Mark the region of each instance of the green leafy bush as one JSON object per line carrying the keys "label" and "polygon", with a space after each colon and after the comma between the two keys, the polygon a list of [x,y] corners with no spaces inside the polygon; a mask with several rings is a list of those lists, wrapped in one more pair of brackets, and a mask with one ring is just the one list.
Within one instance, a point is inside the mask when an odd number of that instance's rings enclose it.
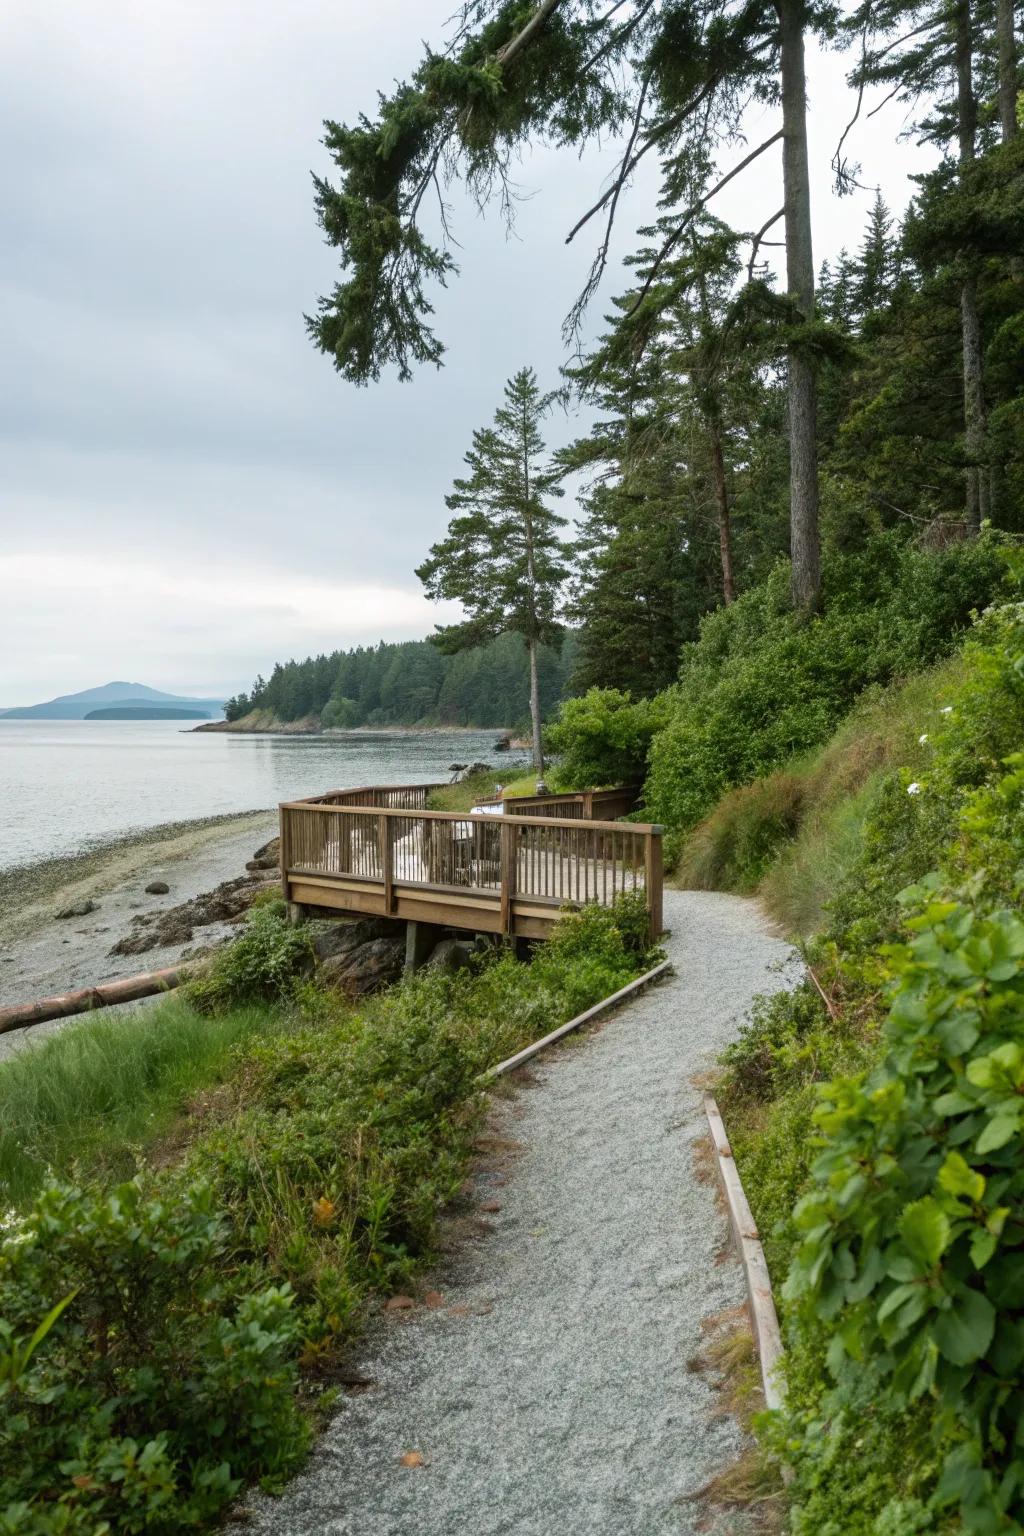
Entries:
{"label": "green leafy bush", "polygon": [[302,927],[289,925],[285,903],[280,898],[251,907],[239,937],[217,951],[208,972],[188,985],[187,994],[190,1002],[200,1011],[211,1012],[261,1001],[279,1001],[292,994],[297,979],[312,968],[312,951],[309,937]]}
{"label": "green leafy bush", "polygon": [[241,939],[245,963],[225,971],[234,986],[276,986],[288,996],[287,1025],[245,1044],[180,1164],[114,1187],[51,1185],[0,1236],[0,1529],[37,1536],[169,1533],[209,1525],[248,1479],[276,1480],[294,1467],[308,1443],[308,1424],[299,1409],[299,1370],[314,1371],[357,1331],[370,1295],[407,1284],[435,1252],[439,1213],[462,1181],[486,1101],[481,1077],[488,1067],[623,985],[650,963],[643,898],[625,896],[613,910],[586,908],[568,915],[526,966],[505,948],[479,956],[473,968],[449,974],[426,968],[357,1010],[312,987],[289,991],[292,966],[278,964],[280,940],[289,936],[279,914],[253,916]]}
{"label": "green leafy bush", "polygon": [[1020,1378],[1024,1360],[1024,922],[1012,911],[976,911],[963,902],[939,900],[933,885],[906,893],[921,908],[907,923],[914,937],[891,956],[897,982],[885,1030],[886,1060],[865,1078],[839,1079],[828,1088],[814,1118],[827,1143],[812,1169],[812,1185],[793,1213],[801,1239],[786,1290],[805,1316],[829,1327],[828,1367],[836,1383],[830,1406],[860,1399],[869,1380],[873,1399],[899,1411],[931,1398],[945,1452],[934,1505],[957,1508],[972,1532],[1000,1531],[1024,1520],[1024,1457],[1019,1452]]}
{"label": "green leafy bush", "polygon": [[562,706],[557,720],[546,732],[549,749],[558,756],[558,783],[565,788],[592,788],[640,783],[644,779],[651,740],[666,723],[667,707],[663,697],[634,701],[629,693],[614,689],[591,688],[583,697],[567,700]]}
{"label": "green leafy bush", "polygon": [[[270,1286],[239,1292],[226,1265],[230,1234],[208,1187],[175,1188],[164,1198],[135,1180],[100,1194],[52,1184],[0,1250],[0,1467],[0,1502],[14,1528],[48,1532],[171,1532],[198,1527],[216,1513],[249,1475],[282,1472],[297,1465],[309,1437],[294,1400],[296,1325],[287,1288]],[[46,1333],[28,1353],[41,1321]],[[10,1509],[27,1512],[15,1521]]]}

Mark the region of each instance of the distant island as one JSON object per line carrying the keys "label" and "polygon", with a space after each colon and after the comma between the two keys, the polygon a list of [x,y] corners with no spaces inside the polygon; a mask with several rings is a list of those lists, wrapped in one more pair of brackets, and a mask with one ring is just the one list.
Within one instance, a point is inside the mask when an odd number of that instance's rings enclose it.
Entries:
{"label": "distant island", "polygon": [[105,719],[149,719],[172,718],[210,720],[220,719],[224,711],[224,700],[171,695],[138,683],[114,681],[102,686],[67,695],[59,696],[43,703],[0,710],[0,719],[38,719],[61,720]]}
{"label": "distant island", "polygon": [[94,710],[85,716],[85,720],[167,720],[171,719],[190,720],[210,720],[209,714],[201,710],[171,707],[123,705]]}

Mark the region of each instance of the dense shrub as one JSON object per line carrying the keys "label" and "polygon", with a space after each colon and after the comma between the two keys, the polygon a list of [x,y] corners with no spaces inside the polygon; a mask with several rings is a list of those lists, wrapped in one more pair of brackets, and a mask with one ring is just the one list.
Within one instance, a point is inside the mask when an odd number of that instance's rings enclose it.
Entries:
{"label": "dense shrub", "polygon": [[53,1184],[0,1250],[0,1464],[3,1468],[0,1496],[10,1528],[46,1536],[51,1532],[171,1532],[198,1527],[218,1511],[246,1477],[294,1468],[307,1443],[307,1431],[294,1400],[296,1325],[288,1289],[271,1285],[239,1291],[226,1267],[230,1234],[209,1187],[174,1187],[164,1198],[139,1180],[99,1193]]}
{"label": "dense shrub", "polygon": [[678,682],[668,694],[669,721],[652,742],[646,796],[652,815],[671,826],[686,829],[701,821],[727,789],[765,776],[791,758],[825,742],[862,690],[916,670],[952,649],[973,608],[985,606],[1005,575],[1005,560],[995,540],[985,539],[930,554],[917,551],[886,535],[858,555],[834,557],[829,567],[824,614],[808,620],[795,613],[788,602],[788,569],[780,566],[766,583],[703,620],[700,639],[683,649]]}
{"label": "dense shrub", "polygon": [[835,896],[830,928],[808,950],[831,1008],[810,984],[762,1005],[730,1051],[722,1091],[732,1143],[778,1279],[793,1259],[784,1311],[789,1389],[787,1411],[767,1433],[795,1469],[792,1529],[804,1536],[897,1536],[922,1531],[1018,1529],[1024,1521],[1024,1471],[1014,1447],[1024,1352],[1022,1259],[1024,1141],[1024,925],[1016,911],[1024,867],[1024,772],[1015,748],[1024,734],[1024,608],[1012,603],[983,614],[967,640],[949,692],[931,698],[914,779],[904,770],[884,775],[875,787],[857,857]]}
{"label": "dense shrub", "polygon": [[614,689],[592,688],[581,697],[568,700],[562,705],[557,722],[548,728],[547,739],[551,751],[558,755],[558,784],[565,788],[590,788],[641,783],[646,773],[648,753],[652,739],[666,724],[667,710],[664,697],[634,701],[629,693]]}
{"label": "dense shrub", "polygon": [[828,1142],[812,1170],[812,1185],[793,1215],[802,1238],[786,1290],[798,1304],[797,1318],[827,1323],[831,1338],[827,1360],[836,1388],[822,1405],[826,1413],[870,1399],[900,1411],[927,1397],[940,1407],[935,1426],[946,1450],[933,1504],[956,1507],[972,1532],[1000,1531],[1024,1520],[1024,1458],[1017,1449],[1024,1339],[1024,924],[1013,912],[979,910],[917,890],[911,893],[922,909],[908,923],[915,937],[892,957],[897,984],[885,1029],[886,1059],[865,1078],[840,1079],[830,1086],[814,1118]]}
{"label": "dense shrub", "polygon": [[302,926],[293,927],[289,924],[284,900],[276,899],[252,907],[247,914],[241,933],[233,942],[217,951],[209,968],[202,976],[188,985],[187,997],[198,1010],[210,1012],[262,1001],[280,1001],[291,994],[299,977],[312,968],[312,953],[309,935]]}

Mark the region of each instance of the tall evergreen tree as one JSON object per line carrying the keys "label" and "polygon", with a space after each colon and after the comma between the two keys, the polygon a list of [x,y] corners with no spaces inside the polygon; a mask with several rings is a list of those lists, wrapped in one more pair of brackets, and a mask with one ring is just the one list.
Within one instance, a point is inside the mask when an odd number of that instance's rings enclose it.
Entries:
{"label": "tall evergreen tree", "polygon": [[431,548],[430,557],[416,571],[431,598],[459,600],[469,617],[462,623],[439,627],[434,643],[449,653],[477,646],[505,631],[521,635],[527,648],[530,667],[530,707],[536,773],[543,773],[538,655],[541,644],[559,639],[561,590],[569,572],[566,551],[557,532],[567,522],[547,505],[550,498],[562,496],[561,471],[547,460],[540,425],[551,399],[541,395],[534,370],[523,367],[505,386],[505,403],[496,411],[493,426],[475,431],[466,462],[470,471],[446,498],[448,508],[459,513],[449,524],[447,537]]}

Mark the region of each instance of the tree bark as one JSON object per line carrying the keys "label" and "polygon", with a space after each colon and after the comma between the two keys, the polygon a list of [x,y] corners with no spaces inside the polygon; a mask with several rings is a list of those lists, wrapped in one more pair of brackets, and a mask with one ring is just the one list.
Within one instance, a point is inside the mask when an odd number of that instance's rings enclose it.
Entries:
{"label": "tree bark", "polygon": [[[968,526],[976,532],[990,512],[990,481],[984,465],[986,432],[981,331],[977,305],[977,280],[973,259],[968,252],[963,254],[967,269],[961,289],[964,439],[965,457],[965,503]],[[975,159],[977,108],[973,78],[973,45],[970,0],[959,0],[953,13],[954,43],[957,83],[959,166],[962,179]]]}
{"label": "tree bark", "polygon": [[530,667],[530,704],[533,745],[533,764],[538,779],[543,778],[544,768],[541,727],[537,655],[538,643],[535,637],[531,637],[528,642]]}
{"label": "tree bark", "polygon": [[723,603],[729,606],[735,598],[730,512],[724,460],[718,424],[712,423],[710,429],[712,463],[719,517],[719,538],[722,578]]}
{"label": "tree bark", "polygon": [[[814,313],[814,277],[806,125],[806,90],[804,56],[804,0],[775,0],[780,24],[781,77],[783,109],[783,169],[788,292],[803,319],[812,321]],[[795,606],[809,612],[819,606],[821,581],[818,515],[817,428],[817,383],[814,365],[799,344],[788,350],[788,402],[789,406],[792,592]]]}
{"label": "tree bark", "polygon": [[998,56],[998,100],[1002,143],[1009,143],[1018,132],[1017,115],[1018,76],[1014,16],[1014,0],[997,0],[996,25]]}

